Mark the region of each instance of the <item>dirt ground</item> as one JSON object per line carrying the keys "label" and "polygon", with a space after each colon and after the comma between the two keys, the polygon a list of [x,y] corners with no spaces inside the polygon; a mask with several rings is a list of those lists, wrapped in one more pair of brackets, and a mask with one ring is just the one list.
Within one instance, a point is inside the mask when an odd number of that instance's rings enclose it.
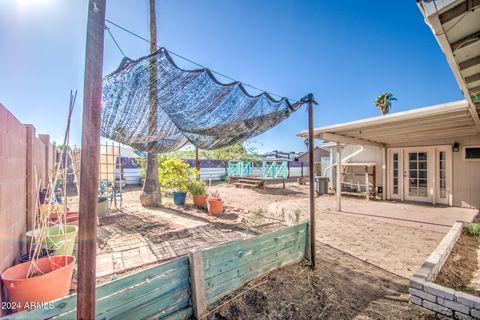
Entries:
{"label": "dirt ground", "polygon": [[319,260],[317,269],[313,272],[307,263],[302,263],[276,270],[251,282],[209,308],[208,320],[245,319],[422,319],[437,319],[435,315],[408,303],[408,290],[401,280],[390,275],[379,269],[351,257],[340,257],[348,260],[349,267],[342,266],[345,261],[338,262],[332,255],[343,254],[325,246],[320,248],[318,256]]}
{"label": "dirt ground", "polygon": [[[397,219],[372,217],[366,215],[353,213],[364,211],[354,209],[339,213],[335,211],[335,197],[331,195],[324,195],[316,199],[317,229],[317,240],[405,278],[411,277],[433,250],[450,226],[430,226],[426,222],[404,221]],[[292,225],[308,219],[308,187],[289,182],[286,189],[282,189],[280,185],[273,185],[266,189],[245,189],[226,184],[221,184],[210,187],[210,191],[218,191],[226,203],[226,214],[218,217],[207,217],[213,221],[220,221],[226,223],[239,223],[263,232],[271,230],[284,225]],[[375,205],[381,201],[371,201],[367,204],[365,200],[345,196],[342,203],[345,208],[359,208],[366,205]],[[193,212],[187,207],[185,212],[197,215],[205,216],[205,212]]]}
{"label": "dirt ground", "polygon": [[[431,315],[408,304],[408,280],[434,249],[455,220],[472,220],[476,213],[472,211],[451,212],[452,208],[445,209],[426,206],[373,201],[344,197],[341,214],[335,210],[335,197],[329,194],[316,198],[317,233],[319,268],[314,272],[302,265],[291,266],[271,273],[240,289],[239,292],[248,291],[238,296],[231,295],[218,304],[219,308],[210,314],[211,319],[387,319],[429,319]],[[208,188],[208,192],[218,191],[225,202],[225,212],[219,216],[209,215],[206,211],[193,207],[191,196],[187,197],[187,205],[181,207],[173,205],[172,196],[167,192],[163,199],[164,208],[143,208],[138,201],[141,189],[137,186],[124,189],[122,210],[100,219],[97,265],[97,271],[102,269],[104,275],[97,280],[101,283],[149,267],[153,264],[184,254],[195,247],[203,248],[296,224],[308,219],[308,187],[289,182],[285,190],[279,185],[271,185],[266,189],[244,189],[220,182]]]}
{"label": "dirt ground", "polygon": [[459,238],[452,250],[446,262],[435,281],[437,283],[450,288],[475,295],[480,296],[479,276],[480,268],[480,238],[479,238],[463,233]]}

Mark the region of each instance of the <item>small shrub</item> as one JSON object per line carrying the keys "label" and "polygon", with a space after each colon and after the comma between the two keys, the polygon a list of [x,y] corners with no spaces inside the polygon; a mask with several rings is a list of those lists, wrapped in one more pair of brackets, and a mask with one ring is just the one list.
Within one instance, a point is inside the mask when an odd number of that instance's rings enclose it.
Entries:
{"label": "small shrub", "polygon": [[189,192],[193,195],[205,195],[206,193],[205,186],[203,182],[198,180],[192,180],[189,184]]}
{"label": "small shrub", "polygon": [[179,192],[187,192],[188,188],[189,182],[196,177],[197,173],[196,169],[191,169],[187,162],[179,159],[166,159],[166,160],[159,162],[159,178],[160,186],[164,189],[173,189]]}
{"label": "small shrub", "polygon": [[472,223],[468,225],[465,230],[467,234],[475,237],[480,238],[480,223]]}
{"label": "small shrub", "polygon": [[221,200],[220,193],[216,190],[210,194],[210,199],[215,200]]}

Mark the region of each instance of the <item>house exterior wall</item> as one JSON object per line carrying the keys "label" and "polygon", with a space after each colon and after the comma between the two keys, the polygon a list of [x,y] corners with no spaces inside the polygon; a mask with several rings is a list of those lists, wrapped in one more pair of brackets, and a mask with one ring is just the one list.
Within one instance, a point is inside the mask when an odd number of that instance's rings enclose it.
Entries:
{"label": "house exterior wall", "polygon": [[[347,162],[356,163],[375,163],[377,164],[375,168],[376,182],[377,187],[379,186],[383,186],[382,179],[383,175],[382,168],[382,162],[383,160],[382,151],[380,148],[364,146],[362,151],[350,158]],[[350,145],[343,147],[341,156],[343,160],[344,159],[349,156],[359,151],[362,148],[359,146]],[[353,176],[350,182],[356,184],[364,184],[364,177],[359,175],[360,176]],[[356,168],[350,167],[348,171],[357,174],[364,174],[364,168],[360,167]],[[332,162],[330,163],[336,163],[336,148],[331,148],[330,151]],[[331,186],[334,186],[335,180],[335,172],[333,166],[330,171],[330,176],[334,178],[331,181]]]}
{"label": "house exterior wall", "polygon": [[[387,149],[394,148],[427,147],[449,145],[453,145],[457,141],[460,146],[460,152],[452,152],[452,206],[471,208],[480,208],[480,161],[466,161],[464,158],[463,147],[468,146],[480,146],[480,135],[473,135],[464,137],[454,137],[445,139],[423,140],[416,143],[398,144],[388,144]],[[381,149],[373,147],[364,147],[364,150],[350,159],[349,162],[373,162],[377,164],[376,169],[376,178],[377,186],[382,186],[382,153]],[[348,146],[343,148],[342,153],[342,159],[359,150],[360,146]],[[332,163],[336,163],[336,155],[335,148],[331,148],[331,153]],[[358,182],[362,183],[362,177],[354,178],[354,183]],[[333,184],[335,176],[334,170],[332,167],[332,182]],[[387,165],[387,176],[390,175],[389,165]],[[363,170],[363,168],[359,168],[356,170]],[[391,159],[387,159],[387,164],[390,160]]]}
{"label": "house exterior wall", "polygon": [[408,147],[429,146],[452,145],[456,142],[458,142],[460,146],[460,152],[452,152],[452,202],[453,206],[472,208],[480,208],[480,161],[468,161],[464,160],[463,147],[470,146],[480,145],[480,135],[472,135],[474,136],[460,137],[454,137],[446,139],[428,140],[420,141],[414,144],[402,144],[388,145],[389,148],[394,147]]}
{"label": "house exterior wall", "polygon": [[[330,152],[327,150],[320,148],[316,147],[315,149],[314,147],[314,162],[321,162],[321,158],[328,157],[330,156]],[[298,157],[298,161],[303,162],[308,162],[309,160],[309,153],[307,152]]]}

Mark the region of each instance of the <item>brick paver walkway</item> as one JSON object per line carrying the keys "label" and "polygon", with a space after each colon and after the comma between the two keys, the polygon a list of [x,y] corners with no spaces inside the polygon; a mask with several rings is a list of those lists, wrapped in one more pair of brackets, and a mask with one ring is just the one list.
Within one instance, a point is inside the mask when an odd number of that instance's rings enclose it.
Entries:
{"label": "brick paver walkway", "polygon": [[[234,240],[250,238],[256,234],[252,232],[237,226],[216,222],[200,222],[196,219],[189,222],[193,227],[179,228],[178,225],[172,224],[171,213],[166,213],[167,217],[162,217],[162,213],[153,215],[139,214],[126,212],[110,216],[103,219],[98,230],[98,240],[99,252],[97,256],[97,277],[106,276],[145,266],[153,263],[167,260],[187,254],[190,250],[206,248]],[[186,220],[185,215],[181,219]]]}

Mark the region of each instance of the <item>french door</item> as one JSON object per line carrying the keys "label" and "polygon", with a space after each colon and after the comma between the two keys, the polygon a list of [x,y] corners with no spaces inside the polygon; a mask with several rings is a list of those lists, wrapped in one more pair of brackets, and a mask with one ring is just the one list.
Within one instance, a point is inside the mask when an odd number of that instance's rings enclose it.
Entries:
{"label": "french door", "polygon": [[405,200],[409,200],[427,202],[433,202],[433,193],[432,178],[433,172],[431,167],[432,163],[432,151],[428,149],[409,148],[404,150],[404,174],[403,172],[404,180],[404,196]]}
{"label": "french door", "polygon": [[451,146],[436,146],[434,147],[396,148],[389,149],[388,195],[390,199],[406,200],[447,204],[451,204]]}

